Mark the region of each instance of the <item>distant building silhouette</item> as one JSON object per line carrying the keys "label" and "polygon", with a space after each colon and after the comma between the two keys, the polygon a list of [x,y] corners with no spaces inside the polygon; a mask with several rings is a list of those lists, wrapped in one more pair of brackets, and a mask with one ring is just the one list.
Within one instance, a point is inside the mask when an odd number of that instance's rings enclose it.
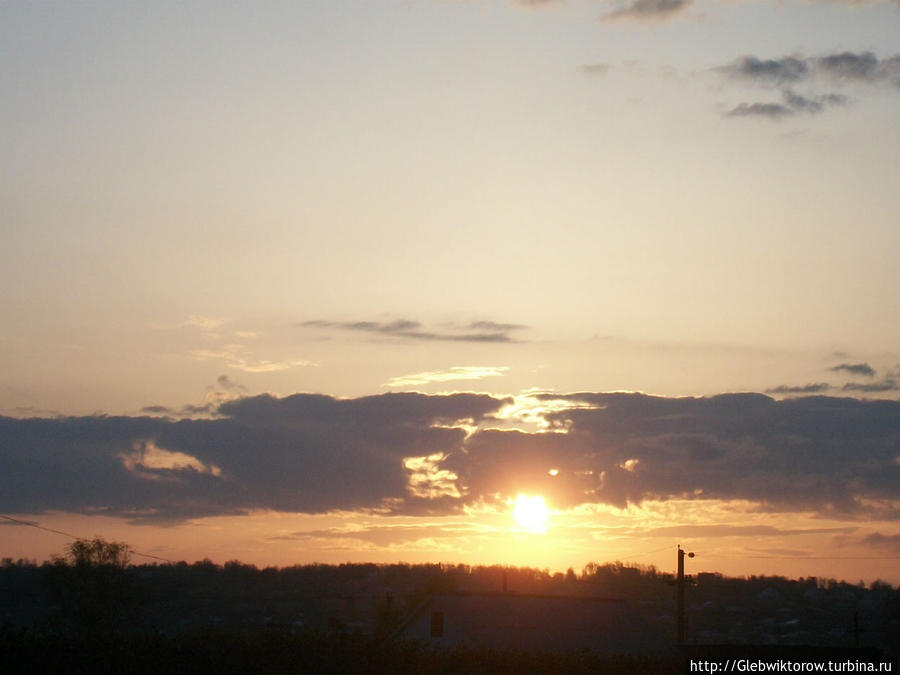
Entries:
{"label": "distant building silhouette", "polygon": [[664,648],[663,639],[652,634],[624,600],[596,597],[479,592],[433,594],[427,598],[403,621],[393,635],[397,640],[411,639],[433,646],[451,647],[464,646],[522,650],[562,651],[587,649],[600,654],[641,654]]}

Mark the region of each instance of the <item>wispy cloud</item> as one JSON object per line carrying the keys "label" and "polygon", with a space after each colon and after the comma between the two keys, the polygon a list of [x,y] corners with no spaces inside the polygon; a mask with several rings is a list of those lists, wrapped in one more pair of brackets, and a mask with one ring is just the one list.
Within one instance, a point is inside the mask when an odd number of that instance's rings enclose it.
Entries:
{"label": "wispy cloud", "polygon": [[643,21],[655,21],[668,19],[680,13],[692,4],[692,0],[630,0],[624,7],[605,14],[601,17],[602,21],[634,20]]}
{"label": "wispy cloud", "polygon": [[727,112],[725,116],[734,117],[759,116],[774,119],[779,119],[801,113],[813,115],[823,112],[826,108],[846,104],[848,99],[843,95],[832,93],[815,96],[805,96],[790,89],[783,89],[781,93],[784,103],[743,103],[739,104]]}
{"label": "wispy cloud", "polygon": [[808,76],[810,68],[807,62],[803,57],[789,56],[777,59],[762,59],[752,56],[744,56],[730,64],[716,68],[716,70],[731,77],[752,80],[759,80],[779,84],[797,82],[804,79]]}
{"label": "wispy cloud", "polygon": [[218,409],[223,403],[239,398],[245,395],[247,391],[246,387],[233,381],[228,375],[223,374],[218,377],[215,385],[208,386],[200,403],[188,404],[177,408],[161,405],[152,405],[143,407],[140,412],[152,415],[161,415],[179,418],[215,416]]}
{"label": "wispy cloud", "polygon": [[181,326],[188,327],[194,327],[202,329],[206,331],[213,331],[221,327],[227,323],[227,319],[214,317],[210,317],[199,315],[190,315],[186,320],[182,322]]}
{"label": "wispy cloud", "polygon": [[494,343],[510,343],[522,341],[513,337],[511,333],[525,329],[525,325],[487,321],[475,321],[468,323],[428,328],[420,322],[404,319],[400,319],[387,322],[365,321],[341,322],[322,320],[313,320],[300,323],[301,328],[333,329],[370,334],[377,336],[407,340]]}
{"label": "wispy cloud", "polygon": [[793,115],[794,111],[786,105],[775,103],[760,103],[740,103],[726,113],[726,117],[763,117],[775,120]]}
{"label": "wispy cloud", "polygon": [[817,114],[825,110],[826,106],[844,105],[847,101],[847,97],[839,94],[833,93],[810,97],[798,93],[790,89],[785,89],[782,93],[784,99],[786,103],[792,110],[812,114]]}
{"label": "wispy cloud", "polygon": [[581,72],[588,76],[597,77],[602,76],[608,73],[610,69],[609,64],[601,63],[594,63],[592,64],[587,64],[580,67]]}
{"label": "wispy cloud", "polygon": [[509,368],[503,367],[455,366],[447,369],[434,371],[427,371],[391,378],[383,387],[404,387],[415,386],[438,382],[477,380],[489,377],[496,377],[505,376]]}
{"label": "wispy cloud", "polygon": [[250,350],[243,344],[229,344],[216,349],[195,349],[190,352],[192,357],[199,360],[215,360],[222,361],[230,368],[249,373],[277,372],[297,367],[309,367],[318,365],[314,362],[303,359],[289,359],[277,360],[255,359],[251,356]]}
{"label": "wispy cloud", "polygon": [[831,385],[827,383],[811,383],[804,385],[781,385],[766,390],[766,393],[785,394],[812,394],[825,392],[831,389]]}
{"label": "wispy cloud", "polygon": [[879,532],[875,532],[862,538],[862,543],[877,548],[900,554],[900,534],[884,535]]}
{"label": "wispy cloud", "polygon": [[853,382],[848,383],[843,386],[843,391],[869,392],[867,393],[881,392],[896,391],[900,390],[900,382],[892,378],[886,378],[879,381],[865,383]]}
{"label": "wispy cloud", "polygon": [[900,87],[900,54],[880,61],[872,52],[843,52],[820,57],[812,60],[817,71],[835,79],[846,81],[854,81],[871,83],[880,82],[886,82]]}
{"label": "wispy cloud", "polygon": [[246,387],[242,385],[231,380],[227,374],[223,374],[217,378],[217,382],[219,386],[226,390],[237,390],[246,391]]}
{"label": "wispy cloud", "polygon": [[873,377],[877,372],[867,363],[859,363],[855,364],[843,363],[832,367],[829,370],[833,372],[846,372],[851,374],[868,376]]}
{"label": "wispy cloud", "polygon": [[806,57],[802,55],[790,55],[775,59],[763,59],[753,56],[744,56],[727,65],[716,68],[719,72],[734,78],[774,84],[791,84],[811,79],[817,76],[840,82],[863,82],[872,84],[883,83],[896,85],[900,84],[900,54],[880,60],[873,52],[852,52],[846,51],[815,57]]}
{"label": "wispy cloud", "polygon": [[648,536],[673,537],[687,536],[694,537],[777,537],[794,537],[802,535],[835,534],[851,534],[859,529],[855,526],[841,527],[795,529],[788,529],[765,525],[742,525],[720,524],[707,525],[694,524],[690,525],[667,526],[654,528],[640,532]]}
{"label": "wispy cloud", "polygon": [[143,407],[140,411],[143,413],[152,414],[162,414],[166,415],[170,414],[174,412],[170,407],[161,405],[151,405]]}
{"label": "wispy cloud", "polygon": [[403,524],[336,527],[325,529],[298,531],[270,538],[306,541],[320,539],[356,540],[370,543],[380,547],[387,547],[399,544],[410,543],[463,536],[485,536],[491,533],[473,523],[448,523],[444,524]]}

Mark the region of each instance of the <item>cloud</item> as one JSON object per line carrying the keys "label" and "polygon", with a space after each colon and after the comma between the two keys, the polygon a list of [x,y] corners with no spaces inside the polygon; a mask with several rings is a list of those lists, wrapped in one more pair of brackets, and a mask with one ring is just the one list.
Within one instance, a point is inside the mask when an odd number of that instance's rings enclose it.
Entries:
{"label": "cloud", "polygon": [[228,367],[248,373],[276,372],[298,367],[308,367],[317,366],[314,362],[302,359],[287,359],[275,361],[264,359],[253,359],[248,349],[242,344],[228,344],[216,349],[197,349],[191,351],[191,356],[198,360],[220,360],[225,362]]}
{"label": "cloud", "polygon": [[785,89],[781,92],[784,104],[772,103],[742,103],[727,112],[725,116],[734,117],[759,116],[777,119],[792,116],[798,113],[817,114],[823,112],[827,107],[847,104],[847,98],[839,94],[831,93],[819,96],[809,97],[800,94],[790,89]]}
{"label": "cloud", "polygon": [[434,371],[428,371],[391,378],[384,386],[389,387],[407,387],[428,384],[434,382],[463,381],[476,380],[491,377],[505,376],[509,368],[502,367],[456,366],[444,370]]}
{"label": "cloud", "polygon": [[241,513],[256,509],[309,513],[350,510],[409,515],[462,513],[467,506],[504,508],[519,493],[543,495],[553,509],[595,504],[617,507],[666,500],[741,500],[768,511],[808,512],[830,517],[900,519],[900,402],[816,396],[777,400],[761,394],[727,394],[703,398],[667,398],[637,394],[584,392],[571,394],[534,394],[532,399],[553,404],[544,409],[545,428],[534,432],[492,428],[501,414],[515,407],[512,399],[478,394],[433,395],[400,393],[340,400],[326,395],[248,396],[219,403],[212,420],[139,417],[0,418],[0,511],[27,514],[52,510],[121,516],[144,522]]}
{"label": "cloud", "polygon": [[528,326],[521,324],[506,323],[490,321],[475,321],[462,326],[468,330],[506,331],[524,330]]}
{"label": "cloud", "polygon": [[[567,424],[568,434],[553,434],[559,453],[543,443],[535,454],[531,478],[537,482],[541,467],[556,466],[567,484],[554,488],[551,481],[543,480],[548,490],[554,490],[570,504],[581,500],[623,506],[650,498],[746,499],[767,509],[807,510],[822,514],[900,516],[897,505],[900,494],[900,466],[895,462],[900,435],[900,402],[855,400],[814,396],[777,401],[761,394],[732,394],[696,399],[678,399],[629,394],[584,394],[568,394],[567,399],[593,406],[550,413],[549,420]],[[619,467],[631,458],[639,461],[636,472],[626,472]],[[449,465],[465,482],[474,480],[464,467]],[[478,441],[476,434],[466,446]]]}
{"label": "cloud", "polygon": [[685,525],[658,527],[640,533],[647,536],[672,537],[713,537],[717,538],[730,536],[739,537],[774,537],[827,534],[850,534],[856,531],[857,527],[842,527],[791,529],[777,528],[773,526],[761,525],[749,525],[745,526],[725,524],[715,524],[711,525]]}
{"label": "cloud", "polygon": [[485,533],[476,526],[467,524],[446,524],[436,525],[399,524],[386,526],[382,525],[363,527],[334,528],[300,531],[272,538],[303,541],[316,540],[351,540],[373,544],[379,547],[387,547],[433,539],[455,538],[462,536],[484,535]]}
{"label": "cloud", "polygon": [[[460,499],[453,501],[445,467],[437,466],[438,458],[461,448],[467,432],[451,425],[463,422],[475,424],[512,401],[473,393],[438,396],[405,393],[346,399],[304,393],[280,399],[267,395],[235,399],[219,404],[216,419],[174,419],[155,417],[73,417],[58,419],[17,419],[0,417],[0,475],[4,476],[0,507],[8,512],[33,513],[54,510],[123,516],[138,521],[161,521],[213,515],[242,513],[255,509],[316,513],[339,509],[382,509],[390,503],[395,511],[424,512],[439,506],[447,512],[461,507]],[[437,494],[433,501],[413,493],[412,486],[424,494]],[[409,459],[424,457],[430,461],[410,464]]]}
{"label": "cloud", "polygon": [[765,60],[752,56],[744,56],[730,64],[716,68],[716,70],[731,77],[752,80],[759,80],[779,84],[797,82],[806,78],[809,72],[809,66],[803,57],[789,56],[778,59],[769,59]]}
{"label": "cloud", "polygon": [[206,331],[214,331],[227,323],[227,319],[202,316],[200,315],[191,315],[180,325],[184,327],[194,327],[202,329]]}
{"label": "cloud", "polygon": [[862,538],[862,543],[877,548],[883,549],[895,553],[900,554],[900,534],[884,535],[879,532],[875,532]]}
{"label": "cloud", "polygon": [[880,61],[872,52],[841,52],[811,60],[817,71],[834,79],[845,81],[857,81],[870,83],[883,81],[898,84],[900,76],[900,54]]}
{"label": "cloud", "polygon": [[511,343],[521,341],[512,337],[510,333],[525,329],[524,325],[486,321],[477,321],[464,324],[456,324],[436,329],[427,329],[421,322],[404,319],[387,322],[362,321],[352,322],[338,322],[322,320],[313,320],[300,323],[300,327],[324,329],[336,329],[344,331],[352,331],[406,340],[493,343]]}
{"label": "cloud", "polygon": [[810,383],[805,385],[799,386],[782,385],[766,390],[766,393],[785,394],[806,394],[821,393],[832,388],[828,383]]}
{"label": "cloud", "polygon": [[881,392],[896,391],[900,390],[900,382],[892,378],[886,378],[880,381],[865,383],[851,382],[844,385],[843,390],[847,391],[870,392]]}
{"label": "cloud", "polygon": [[827,82],[840,85],[857,82],[873,84],[891,83],[900,88],[900,55],[881,60],[870,52],[842,52],[816,57],[807,57],[800,55],[791,55],[773,59],[763,59],[753,56],[743,56],[729,64],[715,68],[715,71],[733,80],[779,88],[784,103],[766,102],[741,103],[729,109],[725,116],[732,117],[765,117],[771,119],[780,119],[800,113],[819,114],[831,107],[846,105],[849,101],[848,96],[835,92],[819,93],[813,92],[801,93],[792,88],[803,83],[815,89]]}
{"label": "cloud", "polygon": [[581,72],[589,76],[603,76],[609,72],[610,68],[609,64],[599,63],[592,64],[587,64],[580,67]]}
{"label": "cloud", "polygon": [[787,105],[792,109],[798,112],[805,112],[811,114],[817,114],[825,110],[826,106],[843,105],[847,103],[847,97],[838,94],[832,93],[819,96],[810,97],[804,96],[790,89],[786,89],[782,93],[784,99]]}
{"label": "cloud", "polygon": [[171,408],[161,405],[152,405],[141,408],[141,413],[154,414],[162,414],[166,415],[170,414],[174,412]]}
{"label": "cloud", "polygon": [[740,103],[726,113],[726,117],[747,117],[754,116],[765,117],[771,119],[780,119],[795,114],[795,111],[785,105],[774,103]]}
{"label": "cloud", "polygon": [[208,417],[216,415],[219,407],[225,402],[244,396],[247,391],[246,387],[234,381],[228,375],[224,374],[218,377],[215,385],[208,386],[201,402],[194,404],[188,404],[176,409],[168,406],[160,405],[152,405],[141,408],[142,413],[154,415],[164,415],[181,418],[188,417]]}
{"label": "cloud", "polygon": [[805,57],[801,55],[792,55],[774,59],[761,59],[754,56],[743,56],[724,66],[716,67],[716,71],[733,78],[778,85],[794,84],[817,77],[821,77],[840,82],[890,83],[896,85],[900,76],[900,54],[882,60],[871,52],[849,52],[845,51],[817,57]]}
{"label": "cloud", "polygon": [[863,363],[853,364],[843,363],[830,368],[829,370],[833,372],[847,372],[852,374],[870,376],[874,376],[877,372],[867,363]]}
{"label": "cloud", "polygon": [[631,20],[651,21],[668,19],[680,13],[691,4],[693,0],[629,0],[628,4],[622,8],[606,14],[600,18],[604,21]]}
{"label": "cloud", "polygon": [[221,476],[221,469],[213,464],[205,464],[193,456],[180,452],[174,452],[158,447],[151,441],[135,442],[132,452],[122,453],[118,456],[125,468],[137,474],[153,480],[166,476],[176,476],[178,472],[189,470],[200,473],[204,473],[216,476]]}
{"label": "cloud", "polygon": [[246,391],[246,387],[235,382],[231,380],[227,374],[223,374],[218,377],[217,380],[218,385],[223,389],[227,391],[233,390],[237,390]]}

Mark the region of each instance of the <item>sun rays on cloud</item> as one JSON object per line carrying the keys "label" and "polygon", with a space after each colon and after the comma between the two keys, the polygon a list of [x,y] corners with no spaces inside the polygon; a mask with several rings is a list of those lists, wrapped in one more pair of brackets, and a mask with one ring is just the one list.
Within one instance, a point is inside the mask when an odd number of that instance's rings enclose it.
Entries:
{"label": "sun rays on cloud", "polygon": [[443,370],[427,371],[394,377],[382,386],[387,387],[408,387],[440,382],[461,381],[472,381],[492,377],[504,377],[509,369],[508,367],[455,366]]}
{"label": "sun rays on cloud", "polygon": [[[500,505],[519,494],[542,495],[550,507],[568,509],[587,504],[605,504],[621,510],[648,500],[746,500],[767,511],[802,510],[849,518],[900,519],[900,474],[896,449],[900,433],[900,402],[818,397],[777,400],[761,394],[732,394],[701,398],[676,398],[587,392],[574,394],[532,394],[533,403],[482,394],[386,394],[350,399],[304,394],[287,397],[246,396],[221,402],[211,420],[150,417],[80,417],[18,420],[0,417],[0,468],[21,477],[3,496],[4,508],[18,512],[52,509],[79,511],[103,503],[112,513],[153,512],[157,518],[178,520],[216,511],[224,513],[260,508],[289,512],[321,513],[337,509],[370,509],[397,514],[458,513],[475,504]],[[139,472],[178,474],[178,483],[155,489]],[[45,489],[61,481],[68,486],[64,493]],[[537,417],[544,418],[544,427],[525,430]]]}

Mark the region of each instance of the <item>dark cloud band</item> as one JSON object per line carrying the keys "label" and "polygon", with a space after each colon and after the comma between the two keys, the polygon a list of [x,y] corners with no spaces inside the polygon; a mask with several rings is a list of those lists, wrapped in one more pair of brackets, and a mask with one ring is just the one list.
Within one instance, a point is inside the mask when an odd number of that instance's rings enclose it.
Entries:
{"label": "dark cloud band", "polygon": [[[11,513],[36,513],[52,510],[119,515],[139,521],[173,520],[262,509],[311,513],[352,509],[411,514],[448,514],[474,503],[500,503],[519,492],[543,494],[557,508],[600,502],[620,507],[650,499],[742,499],[772,510],[795,510],[850,517],[900,518],[900,402],[812,396],[778,401],[761,394],[733,394],[702,398],[670,398],[628,394],[585,393],[536,396],[556,402],[543,414],[556,434],[490,429],[487,422],[512,400],[473,393],[439,396],[405,393],[347,399],[305,394],[279,398],[266,395],[221,402],[215,419],[139,417],[0,418],[0,508]],[[471,434],[462,423],[483,427]]]}

